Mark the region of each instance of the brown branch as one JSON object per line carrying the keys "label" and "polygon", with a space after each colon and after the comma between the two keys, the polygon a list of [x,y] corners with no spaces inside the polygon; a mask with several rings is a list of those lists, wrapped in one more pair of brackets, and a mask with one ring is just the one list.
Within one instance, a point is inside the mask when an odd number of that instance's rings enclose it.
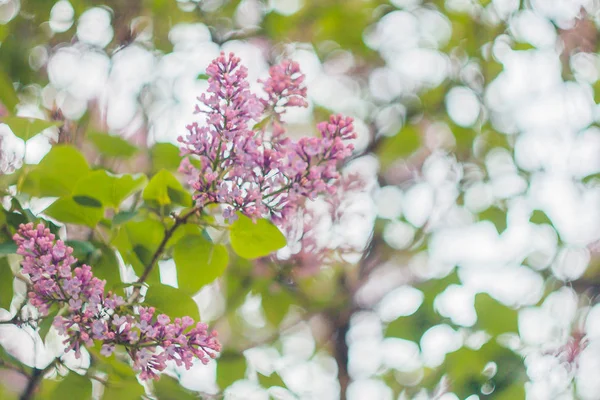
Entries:
{"label": "brown branch", "polygon": [[39,384],[43,379],[45,374],[53,368],[60,361],[57,357],[43,369],[34,368],[31,375],[27,385],[24,391],[20,396],[20,400],[28,400],[33,399],[34,394]]}
{"label": "brown branch", "polygon": [[137,285],[129,299],[130,304],[140,295],[140,284],[144,283],[165,249],[168,242],[171,238],[178,227],[185,223],[190,217],[200,211],[200,208],[195,207],[183,215],[174,216],[175,222],[169,229],[165,230],[165,234],[151,260],[146,266],[142,274],[136,282]]}

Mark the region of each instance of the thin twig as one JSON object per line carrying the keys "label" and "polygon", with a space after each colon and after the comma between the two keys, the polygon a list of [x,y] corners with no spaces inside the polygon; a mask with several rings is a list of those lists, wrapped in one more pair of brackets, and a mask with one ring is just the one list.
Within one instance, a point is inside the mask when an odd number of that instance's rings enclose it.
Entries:
{"label": "thin twig", "polygon": [[178,227],[186,222],[189,218],[201,210],[197,207],[193,207],[190,211],[182,215],[174,217],[175,222],[171,228],[165,230],[165,234],[151,260],[146,266],[141,276],[136,282],[139,285],[135,287],[133,292],[129,299],[130,304],[136,300],[140,293],[140,284],[144,283],[147,278],[164,251],[168,242],[171,238]]}
{"label": "thin twig", "polygon": [[24,391],[20,397],[20,400],[29,400],[33,398],[35,391],[47,372],[54,368],[56,364],[60,361],[59,358],[56,358],[43,369],[34,368],[31,375],[28,383]]}

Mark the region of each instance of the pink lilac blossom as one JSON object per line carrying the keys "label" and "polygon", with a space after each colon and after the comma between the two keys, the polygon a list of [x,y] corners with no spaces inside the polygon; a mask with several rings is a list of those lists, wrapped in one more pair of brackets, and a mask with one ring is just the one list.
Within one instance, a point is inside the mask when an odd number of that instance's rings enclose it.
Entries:
{"label": "pink lilac blossom", "polygon": [[[187,126],[188,134],[179,138],[182,155],[193,156],[183,160],[180,170],[188,176],[188,181],[194,191],[194,198],[200,207],[210,204],[221,204],[225,218],[233,220],[237,210],[254,219],[270,215],[274,221],[282,224],[286,222],[304,198],[315,199],[319,194],[333,194],[339,177],[338,164],[352,154],[353,146],[346,142],[356,137],[351,118],[333,115],[328,122],[320,123],[317,127],[321,137],[305,137],[296,142],[284,137],[285,130],[280,117],[287,107],[307,107],[304,79],[297,64],[288,60],[270,69],[270,76],[263,84],[268,99],[260,99],[249,91],[246,68],[240,64],[240,59],[231,54],[227,56],[222,54],[207,67],[209,97],[204,94],[198,98],[202,106],[196,106],[196,112],[206,114],[206,126],[201,126],[196,123]],[[268,139],[266,127],[270,121],[272,128]],[[256,129],[250,128],[251,122],[261,122]]]}
{"label": "pink lilac blossom", "polygon": [[155,316],[155,308],[137,306],[137,316],[132,306],[127,306],[123,298],[104,290],[105,282],[94,277],[90,267],[85,265],[71,269],[77,261],[72,255],[73,249],[59,240],[42,224],[35,226],[30,223],[21,227],[13,239],[18,245],[17,253],[23,256],[22,272],[28,275],[32,283],[28,295],[31,304],[37,308],[42,316],[48,315],[49,308],[55,304],[67,310],[63,315],[55,317],[53,324],[60,334],[67,336],[65,352],[73,350],[78,359],[81,354],[81,345],[93,346],[95,340],[102,343],[101,355],[109,356],[118,344],[124,346],[133,361],[133,368],[140,373],[140,379],[158,378],[158,372],[165,370],[167,360],[189,369],[195,357],[205,364],[219,352],[221,348],[214,331],[209,333],[207,325],[199,322],[195,324],[191,317],[175,318],[172,323],[168,316],[163,314]]}

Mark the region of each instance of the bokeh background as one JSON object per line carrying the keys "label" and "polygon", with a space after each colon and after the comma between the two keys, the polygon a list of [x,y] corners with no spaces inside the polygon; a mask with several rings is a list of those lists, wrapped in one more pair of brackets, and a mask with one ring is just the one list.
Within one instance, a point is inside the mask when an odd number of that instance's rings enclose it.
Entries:
{"label": "bokeh background", "polygon": [[[358,134],[352,159],[345,167],[345,176],[360,176],[361,187],[344,186],[333,212],[322,200],[309,206],[316,216],[313,248],[306,250],[299,240],[278,253],[276,264],[284,273],[270,274],[264,264],[230,266],[230,271],[254,271],[248,275],[234,273],[204,289],[196,297],[203,320],[215,324],[227,346],[220,361],[188,371],[171,369],[183,386],[210,398],[253,399],[541,399],[600,399],[600,306],[595,306],[600,284],[600,133],[598,31],[600,4],[597,0],[199,0],[126,0],[98,1],[0,0],[0,98],[5,116],[11,108],[17,115],[66,121],[61,129],[51,128],[25,142],[0,123],[2,172],[9,174],[14,166],[38,163],[54,143],[73,143],[89,152],[92,162],[103,162],[85,133],[117,135],[148,151],[110,164],[114,172],[151,171],[164,166],[177,167],[176,139],[197,116],[192,114],[197,97],[207,88],[205,68],[221,51],[236,53],[248,68],[253,89],[260,91],[257,80],[267,76],[269,66],[286,57],[298,61],[307,78],[309,108],[287,112],[290,136],[313,135],[316,123],[337,112],[354,117]],[[1,326],[0,343],[30,365],[47,363],[53,340],[23,337],[21,328]],[[173,265],[168,259],[160,265],[163,282],[172,282]],[[48,201],[31,201],[31,210],[42,212]]]}

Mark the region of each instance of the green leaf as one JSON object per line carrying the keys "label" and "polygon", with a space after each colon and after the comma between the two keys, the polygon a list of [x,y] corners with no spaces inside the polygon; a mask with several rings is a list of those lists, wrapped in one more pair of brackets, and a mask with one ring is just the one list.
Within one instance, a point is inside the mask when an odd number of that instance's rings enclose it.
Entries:
{"label": "green leaf", "polygon": [[109,133],[95,132],[87,132],[87,139],[92,142],[99,152],[109,157],[124,158],[129,158],[135,154],[138,150],[137,147],[121,137],[108,134]]}
{"label": "green leaf", "polygon": [[139,400],[145,393],[144,389],[135,378],[133,378],[120,380],[112,379],[105,385],[103,397],[104,400],[111,400],[115,399],[124,400]]}
{"label": "green leaf", "polygon": [[92,385],[90,379],[73,372],[71,372],[61,381],[58,384],[51,394],[50,399],[53,400],[63,400],[68,398],[86,400],[90,399],[92,394]]}
{"label": "green leaf", "polygon": [[14,277],[7,258],[3,256],[0,260],[0,308],[3,308],[9,310],[10,306],[13,296],[13,285]]}
{"label": "green leaf", "polygon": [[80,181],[74,189],[75,194],[93,198],[100,202],[104,206],[118,208],[123,201],[132,194],[141,189],[146,182],[147,178],[140,174],[136,176],[127,174],[120,176],[114,176],[103,170],[99,170],[91,173]]}
{"label": "green leaf", "polygon": [[190,294],[196,293],[204,286],[212,282],[223,274],[228,264],[228,252],[225,246],[213,244],[201,236],[190,235],[184,237],[177,242],[174,249],[174,259],[177,269],[178,285],[180,289],[185,291]]}
{"label": "green leaf", "polygon": [[274,372],[270,375],[268,376],[260,374],[262,373],[257,373],[258,377],[258,380],[261,386],[265,388],[269,388],[275,386],[283,387],[285,388],[286,386],[284,382],[278,373]]}
{"label": "green leaf", "polygon": [[72,196],[73,200],[78,204],[87,207],[100,208],[102,207],[102,203],[96,199],[88,196],[76,195]]}
{"label": "green leaf", "polygon": [[104,214],[103,208],[85,206],[78,203],[71,197],[65,197],[57,200],[44,211],[45,214],[63,223],[71,223],[85,225],[94,228],[102,218]]}
{"label": "green leaf", "polygon": [[122,224],[129,221],[135,217],[138,214],[137,211],[122,211],[118,213],[113,217],[113,224],[118,225]]}
{"label": "green leaf", "polygon": [[246,366],[246,360],[244,356],[236,352],[224,352],[217,361],[217,385],[223,390],[235,382],[245,378]]}
{"label": "green leaf", "polygon": [[77,183],[80,179],[88,175],[90,170],[87,162],[81,153],[75,147],[64,145],[58,145],[53,147],[50,151],[40,162],[27,176],[21,190],[34,196],[41,197],[67,196],[71,194]]}
{"label": "green leaf", "polygon": [[416,126],[408,125],[402,128],[395,136],[383,139],[379,147],[378,156],[383,170],[387,169],[393,162],[401,158],[406,158],[417,150],[418,150],[421,144],[421,139],[419,130]]}
{"label": "green leaf", "polygon": [[0,100],[7,108],[10,112],[14,111],[16,106],[19,102],[16,92],[14,88],[12,80],[4,70],[0,69]]}
{"label": "green leaf", "polygon": [[281,286],[268,284],[266,290],[261,293],[263,310],[267,319],[273,326],[278,327],[289,311],[290,305],[295,303],[295,300],[285,288]]}
{"label": "green leaf", "polygon": [[121,282],[119,262],[114,250],[107,246],[101,243],[96,243],[97,248],[91,256],[90,261],[94,275],[100,279],[106,280],[106,290],[114,290]]}
{"label": "green leaf", "polygon": [[45,338],[53,324],[54,318],[56,316],[57,312],[56,311],[44,317],[38,324],[38,332],[39,336],[43,339],[45,339]]}
{"label": "green leaf", "polygon": [[38,119],[22,117],[4,117],[1,122],[7,124],[15,135],[16,136],[26,141],[42,131],[46,129],[60,125],[60,122],[52,121],[47,121]]}
{"label": "green leaf", "polygon": [[475,307],[478,319],[478,326],[482,329],[486,330],[489,334],[494,335],[510,332],[518,332],[518,311],[503,305],[484,292],[476,295],[475,302]]}
{"label": "green leaf", "polygon": [[72,240],[66,240],[65,244],[73,248],[73,256],[80,260],[84,260],[96,249],[92,243],[86,241]]}
{"label": "green leaf", "polygon": [[13,254],[15,254],[17,249],[17,245],[13,242],[8,242],[4,243],[0,243],[0,255]]}
{"label": "green leaf", "polygon": [[169,286],[156,283],[158,284],[152,284],[148,290],[144,302],[149,305],[155,307],[159,313],[163,313],[167,315],[172,319],[178,317],[189,316],[197,322],[200,320],[198,307],[194,300],[185,292],[179,289]]}
{"label": "green leaf", "polygon": [[173,378],[163,374],[158,381],[154,383],[154,387],[156,396],[159,400],[189,400],[198,398],[194,393],[182,387],[177,380]]}
{"label": "green leaf", "polygon": [[179,204],[185,206],[192,206],[192,196],[185,190],[181,184],[171,173],[164,169],[162,169],[153,176],[143,192],[143,199],[147,202],[154,205],[163,206],[173,203]]}
{"label": "green leaf", "polygon": [[231,225],[230,239],[233,250],[241,257],[249,259],[253,259],[266,256],[286,245],[286,239],[279,229],[269,221],[264,219],[258,219],[255,224],[250,218],[238,213],[238,219]]}
{"label": "green leaf", "polygon": [[536,224],[547,224],[552,225],[551,221],[546,214],[546,213],[540,210],[534,210],[530,218],[530,222]]}
{"label": "green leaf", "polygon": [[163,225],[158,221],[150,219],[146,219],[141,221],[130,221],[120,226],[117,236],[114,238],[113,243],[119,251],[125,262],[132,265],[137,275],[141,275],[144,271],[144,267],[150,263],[152,256],[157,249],[165,234]]}
{"label": "green leaf", "polygon": [[159,171],[163,169],[174,171],[178,169],[181,161],[181,158],[179,154],[179,149],[175,145],[168,143],[157,143],[151,148],[150,153],[152,161],[152,171],[155,172]]}
{"label": "green leaf", "polygon": [[480,221],[486,220],[492,222],[495,226],[497,230],[500,234],[506,230],[507,224],[507,219],[506,212],[499,209],[499,208],[493,206],[479,214]]}

